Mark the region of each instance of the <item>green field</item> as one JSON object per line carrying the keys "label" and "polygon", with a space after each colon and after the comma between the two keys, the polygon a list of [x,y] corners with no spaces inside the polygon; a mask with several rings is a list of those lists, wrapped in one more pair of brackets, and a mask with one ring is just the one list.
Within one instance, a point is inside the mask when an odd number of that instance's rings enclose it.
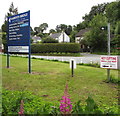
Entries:
{"label": "green field", "polygon": [[[59,101],[63,95],[64,89],[67,80],[68,82],[69,90],[69,94],[73,103],[79,100],[81,100],[84,105],[86,98],[90,95],[91,95],[97,104],[101,106],[104,104],[111,106],[113,106],[113,105],[117,107],[118,101],[118,85],[116,84],[110,83],[106,83],[103,81],[107,78],[106,69],[103,69],[86,66],[77,65],[77,69],[75,69],[75,76],[71,78],[71,70],[69,69],[69,65],[68,63],[64,63],[49,61],[36,59],[32,59],[32,74],[28,74],[28,60],[27,58],[15,57],[10,57],[10,67],[8,70],[6,67],[6,56],[2,56],[2,83],[3,87],[9,90],[12,90],[29,91],[41,97],[46,100],[51,101]],[[111,73],[112,77],[117,78],[118,76],[118,71],[116,70],[112,70]]]}

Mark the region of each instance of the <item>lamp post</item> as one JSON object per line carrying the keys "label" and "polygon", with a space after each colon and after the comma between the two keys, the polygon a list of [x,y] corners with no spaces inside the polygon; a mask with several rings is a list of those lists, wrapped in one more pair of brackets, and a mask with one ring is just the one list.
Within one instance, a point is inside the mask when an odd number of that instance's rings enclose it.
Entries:
{"label": "lamp post", "polygon": [[[110,23],[108,23],[108,55],[110,55]],[[110,69],[107,69],[107,79],[109,83],[110,80]]]}
{"label": "lamp post", "polygon": [[[105,30],[107,30],[108,34],[107,49],[107,55],[108,55],[112,54],[110,52],[110,40],[111,42],[110,35],[110,23],[108,23],[107,27],[103,27],[100,29]],[[109,83],[110,79],[110,69],[107,69],[107,80]]]}

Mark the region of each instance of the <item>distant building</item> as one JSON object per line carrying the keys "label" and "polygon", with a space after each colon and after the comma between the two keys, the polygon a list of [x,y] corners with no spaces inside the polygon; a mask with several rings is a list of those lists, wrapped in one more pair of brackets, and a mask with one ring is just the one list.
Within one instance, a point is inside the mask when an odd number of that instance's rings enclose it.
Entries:
{"label": "distant building", "polygon": [[4,52],[4,45],[2,44],[0,44],[0,53],[3,52]]}
{"label": "distant building", "polygon": [[62,33],[58,33],[50,34],[50,37],[56,40],[58,40],[59,43],[61,43],[64,42],[62,43],[66,42],[70,42],[70,38],[69,37],[65,32],[60,32]]}
{"label": "distant building", "polygon": [[75,36],[75,41],[76,43],[80,43],[81,49],[83,52],[84,50],[87,51],[84,49],[89,49],[89,46],[86,46],[80,42],[82,41],[80,40],[84,39],[84,36],[86,32],[90,31],[90,29],[88,28],[84,29],[83,29],[78,32]]}
{"label": "distant building", "polygon": [[32,37],[33,43],[41,42],[41,38],[35,35],[35,36]]}
{"label": "distant building", "polygon": [[83,29],[78,32],[75,36],[75,41],[76,43],[80,43],[80,41],[84,38],[84,34],[89,31],[91,30],[88,28],[84,29]]}

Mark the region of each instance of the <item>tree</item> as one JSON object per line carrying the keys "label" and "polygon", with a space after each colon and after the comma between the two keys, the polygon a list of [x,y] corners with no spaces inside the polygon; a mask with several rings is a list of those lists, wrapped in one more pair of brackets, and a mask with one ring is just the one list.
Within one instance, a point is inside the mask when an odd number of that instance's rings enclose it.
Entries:
{"label": "tree", "polygon": [[32,28],[33,27],[30,27],[31,35],[34,36],[34,32]]}
{"label": "tree", "polygon": [[47,23],[44,23],[40,24],[39,28],[39,32],[42,33],[48,28],[48,24]]}
{"label": "tree", "polygon": [[50,28],[49,33],[55,33],[57,31],[53,29],[51,29]]}
{"label": "tree", "polygon": [[61,25],[57,25],[55,29],[56,29],[57,32],[60,32],[64,30],[64,32],[67,28],[67,25],[63,24],[59,24]]}
{"label": "tree", "polygon": [[68,25],[66,30],[65,31],[67,35],[70,35],[72,31],[72,26],[70,25]]}
{"label": "tree", "polygon": [[7,17],[18,14],[18,8],[15,8],[13,2],[12,2],[9,8],[9,10],[5,16],[4,24],[1,26],[2,32],[2,42],[4,46],[5,50],[6,49],[7,39],[6,34],[7,36],[7,26],[8,20],[7,22]]}
{"label": "tree", "polygon": [[40,31],[39,32],[39,27],[34,27],[35,35],[37,35]]}
{"label": "tree", "polygon": [[116,22],[120,20],[120,1],[118,2],[113,2],[107,5],[105,12],[106,12],[106,17],[108,18],[108,22],[110,22],[112,24],[116,24]]}
{"label": "tree", "polygon": [[13,2],[12,2],[9,9],[9,15],[12,15],[10,16],[18,14],[18,8],[14,8],[14,6]]}
{"label": "tree", "polygon": [[72,31],[72,26],[71,25],[59,24],[61,25],[57,25],[55,29],[57,33],[58,32],[59,34],[59,32],[64,31],[67,35],[71,35],[70,34]]}
{"label": "tree", "polygon": [[75,42],[75,36],[77,33],[78,32],[73,30],[70,35],[70,42],[73,43]]}
{"label": "tree", "polygon": [[102,14],[98,15],[96,15],[92,20],[90,23],[91,30],[85,34],[85,38],[83,38],[87,40],[85,40],[87,45],[90,47],[91,51],[96,52],[104,52],[106,51],[107,41],[107,31],[101,29],[102,26],[106,26],[107,25],[107,21],[106,17]]}
{"label": "tree", "polygon": [[113,39],[112,40],[112,45],[113,49],[119,47],[120,47],[120,21],[118,21],[116,25],[115,31],[115,35]]}
{"label": "tree", "polygon": [[95,16],[98,14],[104,14],[106,7],[108,3],[107,4],[105,3],[101,4],[99,4],[95,6],[92,7],[89,13],[90,14],[87,14],[83,17],[84,21],[88,21],[87,22],[91,21],[94,17]]}
{"label": "tree", "polygon": [[82,21],[84,22],[81,22],[75,26],[74,27],[73,31],[74,30],[78,32],[82,29],[88,28],[89,27],[89,23],[86,21]]}

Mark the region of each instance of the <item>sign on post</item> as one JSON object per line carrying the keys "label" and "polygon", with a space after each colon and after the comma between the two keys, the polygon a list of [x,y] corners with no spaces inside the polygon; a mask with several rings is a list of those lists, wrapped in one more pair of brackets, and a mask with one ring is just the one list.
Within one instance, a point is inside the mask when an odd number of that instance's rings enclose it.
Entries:
{"label": "sign on post", "polygon": [[112,69],[118,69],[118,67],[119,61],[118,56],[101,56],[100,61],[100,66],[101,68]]}
{"label": "sign on post", "polygon": [[7,34],[8,39],[7,43],[8,43],[7,63],[7,67],[9,67],[9,53],[13,52],[22,53],[28,53],[29,55],[29,73],[31,73],[31,59],[30,61],[31,57],[30,59],[31,55],[30,42],[30,11],[26,11],[28,12],[21,13],[13,16],[8,17],[8,36]]}
{"label": "sign on post", "polygon": [[16,15],[8,17],[8,52],[20,52],[29,53],[30,39],[30,11],[29,11],[27,12],[26,12]]}

